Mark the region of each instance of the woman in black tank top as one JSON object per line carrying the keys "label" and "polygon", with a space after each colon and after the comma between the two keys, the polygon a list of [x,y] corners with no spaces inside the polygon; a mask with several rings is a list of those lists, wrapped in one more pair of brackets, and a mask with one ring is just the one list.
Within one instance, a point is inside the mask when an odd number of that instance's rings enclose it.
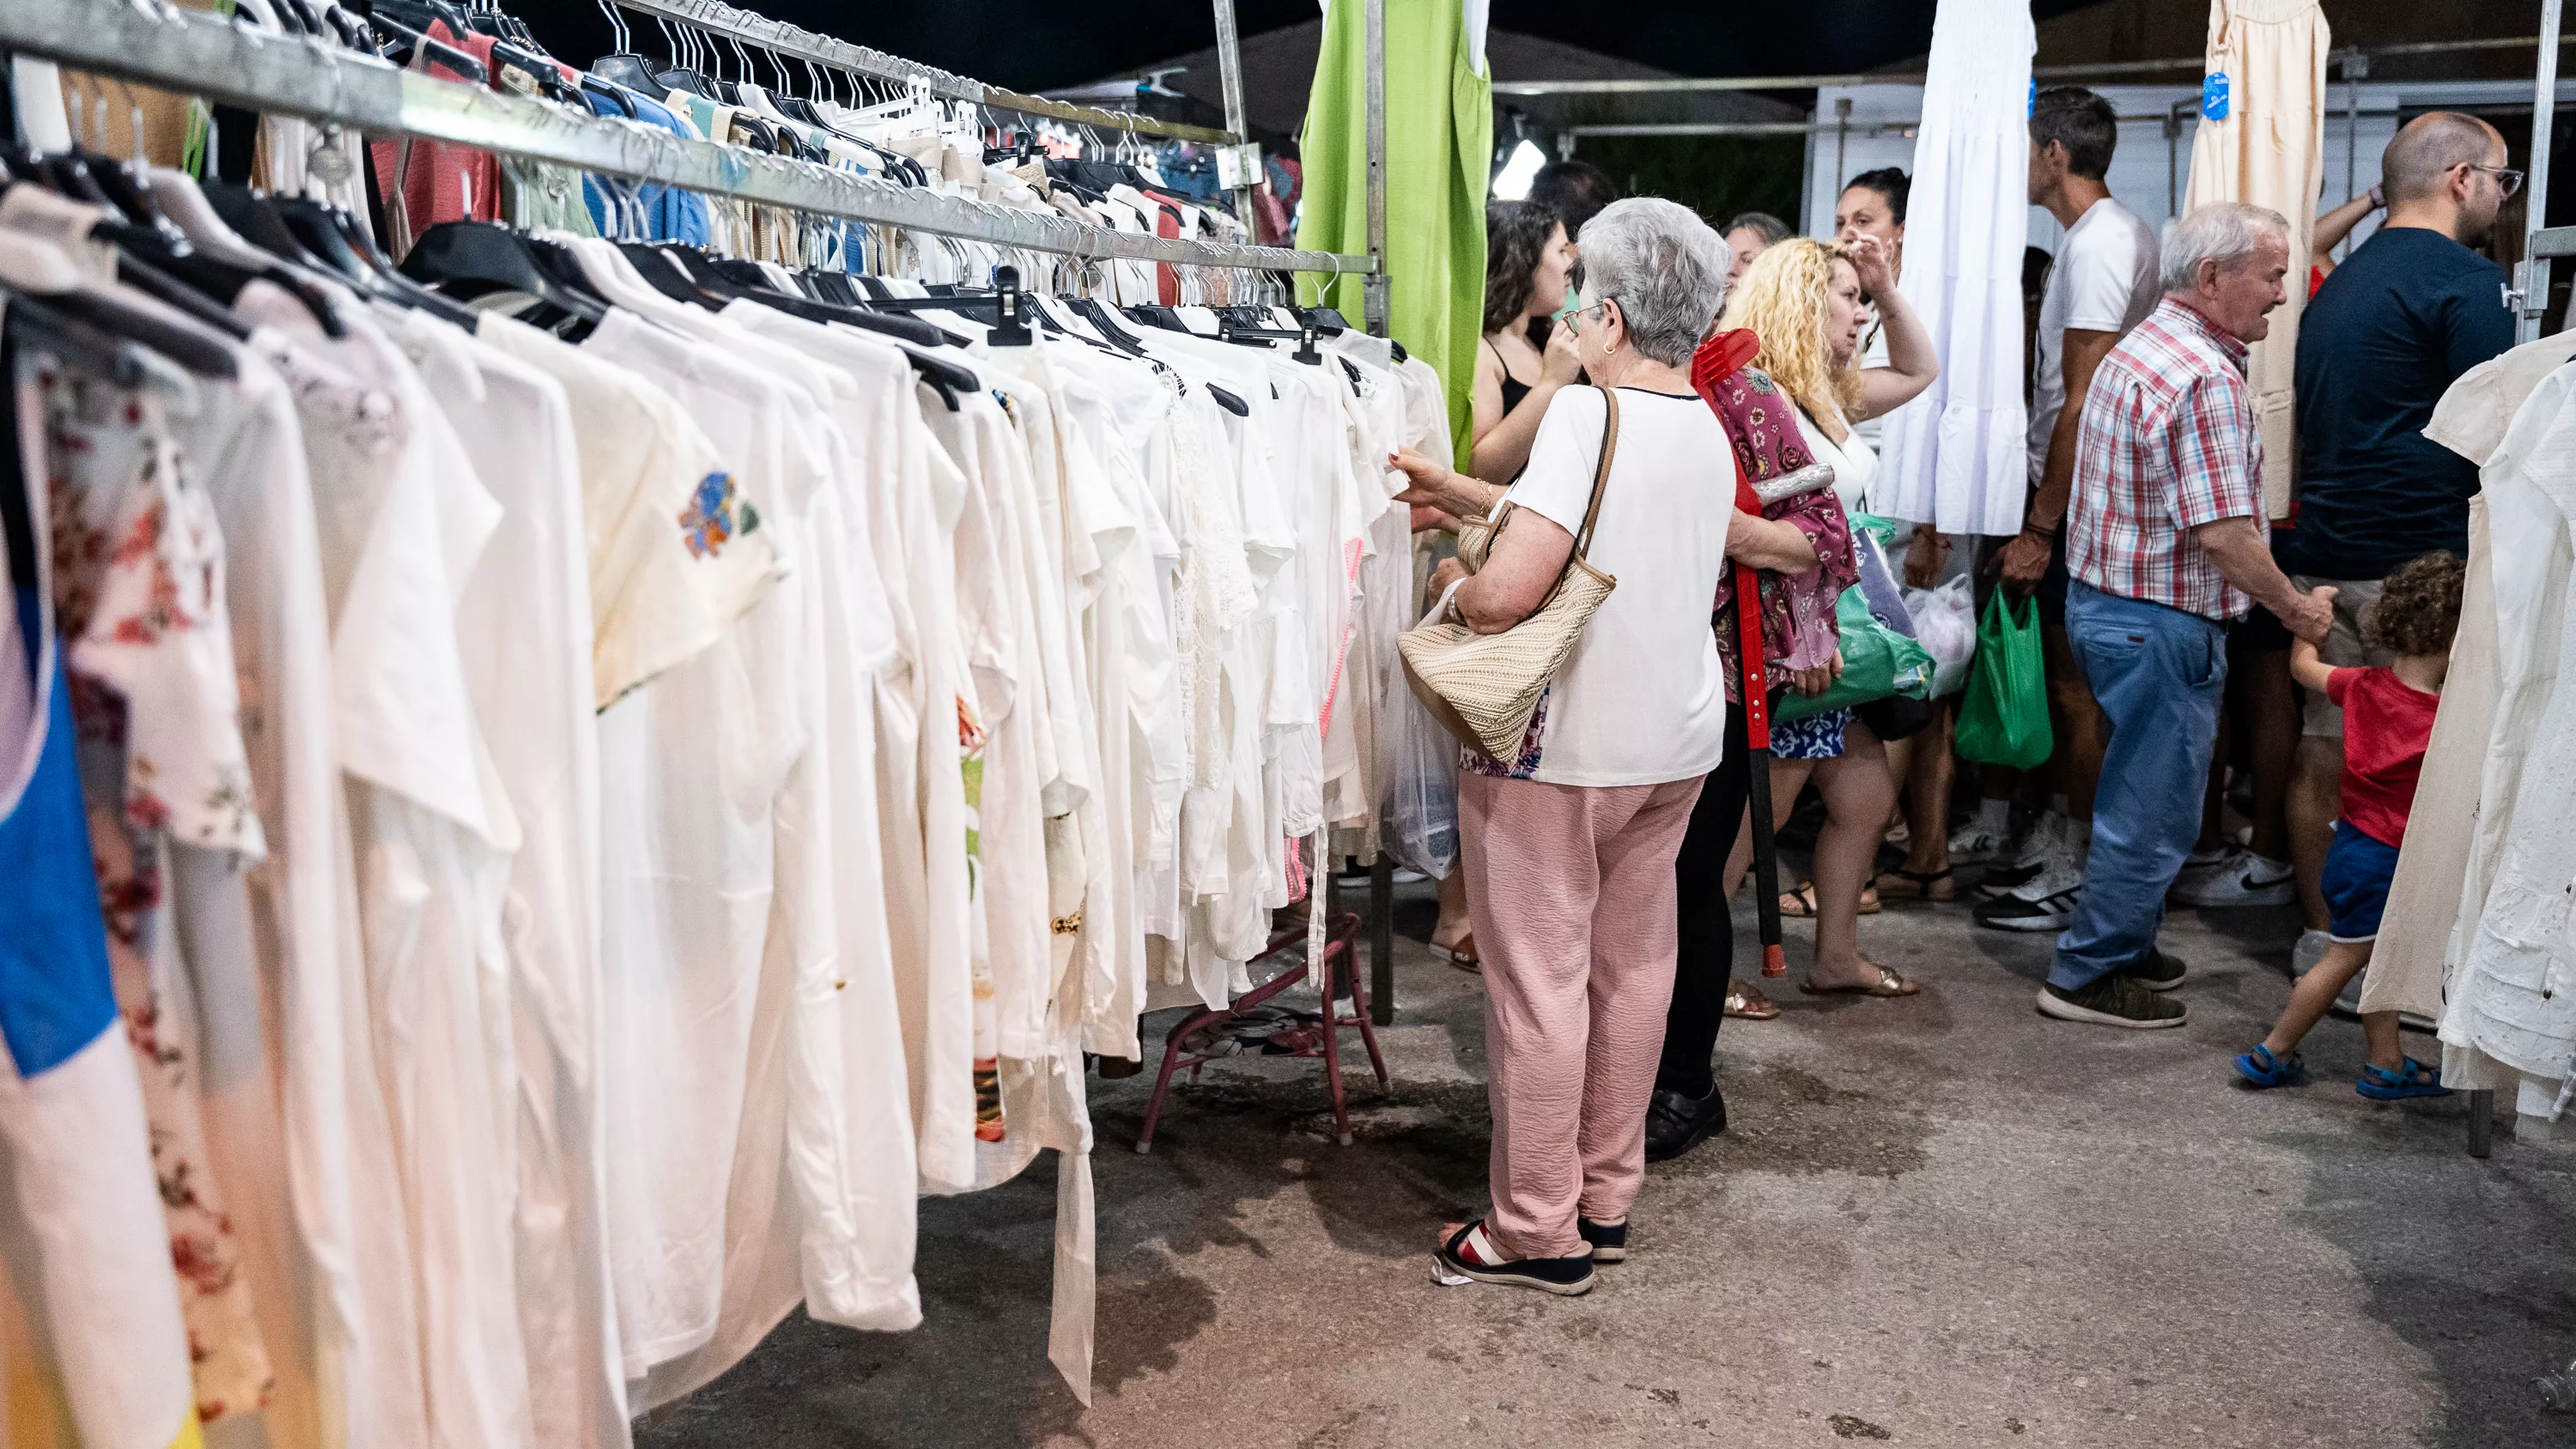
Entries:
{"label": "woman in black tank top", "polygon": [[1507,363],[1492,340],[1488,337],[1485,346],[1493,352],[1495,364],[1503,370],[1500,384],[1503,417],[1509,417],[1519,405],[1533,390],[1533,385],[1512,376]]}
{"label": "woman in black tank top", "polygon": [[1470,442],[1460,470],[1490,483],[1507,483],[1519,476],[1548,401],[1558,389],[1580,379],[1571,332],[1553,323],[1572,285],[1574,250],[1555,214],[1536,203],[1494,202],[1487,209],[1489,260],[1483,314],[1484,344],[1477,353]]}

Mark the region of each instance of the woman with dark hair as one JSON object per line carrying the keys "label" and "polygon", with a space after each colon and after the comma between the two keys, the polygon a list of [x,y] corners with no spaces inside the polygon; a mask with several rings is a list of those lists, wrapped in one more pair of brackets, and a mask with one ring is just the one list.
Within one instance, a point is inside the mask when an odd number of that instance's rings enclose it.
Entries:
{"label": "woman with dark hair", "polygon": [[1573,277],[1574,255],[1564,226],[1554,212],[1534,202],[1496,201],[1487,208],[1489,255],[1483,313],[1484,346],[1480,349],[1472,391],[1471,458],[1467,473],[1490,482],[1507,485],[1520,474],[1548,402],[1558,390],[1577,381],[1580,371],[1570,330],[1554,327],[1550,318],[1562,308]]}

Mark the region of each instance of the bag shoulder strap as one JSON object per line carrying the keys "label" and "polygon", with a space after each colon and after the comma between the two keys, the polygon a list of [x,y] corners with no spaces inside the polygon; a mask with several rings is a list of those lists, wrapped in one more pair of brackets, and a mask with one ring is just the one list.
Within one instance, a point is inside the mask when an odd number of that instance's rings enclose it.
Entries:
{"label": "bag shoulder strap", "polygon": [[1574,557],[1587,558],[1608,476],[1614,459],[1619,430],[1620,414],[1614,388],[1600,388],[1606,407],[1605,431],[1587,510],[1575,542]]}

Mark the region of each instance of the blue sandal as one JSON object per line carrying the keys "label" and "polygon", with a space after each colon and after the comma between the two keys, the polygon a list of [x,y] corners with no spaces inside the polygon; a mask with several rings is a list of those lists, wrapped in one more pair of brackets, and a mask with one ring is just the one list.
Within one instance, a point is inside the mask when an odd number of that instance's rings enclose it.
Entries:
{"label": "blue sandal", "polygon": [[2427,1067],[2410,1057],[2405,1057],[2401,1070],[2391,1071],[2365,1063],[2355,1084],[2356,1092],[2366,1098],[2383,1101],[2448,1095],[2451,1089],[2441,1085],[2439,1069]]}
{"label": "blue sandal", "polygon": [[2251,1051],[2237,1056],[2233,1062],[2242,1079],[2254,1088],[2265,1089],[2297,1085],[2305,1082],[2307,1074],[2302,1056],[2294,1051],[2286,1061],[2279,1059],[2264,1045],[2259,1044]]}

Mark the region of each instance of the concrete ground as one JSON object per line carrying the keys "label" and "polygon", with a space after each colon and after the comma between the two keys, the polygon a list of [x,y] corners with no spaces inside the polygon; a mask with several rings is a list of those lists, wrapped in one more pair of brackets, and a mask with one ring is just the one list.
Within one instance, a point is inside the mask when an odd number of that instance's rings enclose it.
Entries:
{"label": "concrete ground", "polygon": [[[1653,1167],[1634,1217],[1634,1256],[1583,1299],[1430,1282],[1435,1225],[1482,1209],[1487,1127],[1480,986],[1427,955],[1428,888],[1402,898],[1397,1026],[1382,1032],[1395,1084],[1382,1096],[1362,1066],[1348,1074],[1360,1140],[1344,1149],[1323,1132],[1320,1063],[1239,1059],[1176,1091],[1150,1157],[1132,1151],[1151,1076],[1093,1085],[1100,1237],[1096,1401],[1085,1411],[1045,1362],[1053,1202],[1051,1156],[1001,1190],[922,1204],[919,1272],[927,1321],[911,1335],[862,1335],[794,1318],[733,1373],[640,1426],[642,1448],[1055,1445],[1148,1446],[1823,1445],[1851,1440],[1932,1446],[2532,1446],[2576,1444],[2576,1414],[2549,1410],[2535,1381],[2576,1358],[2576,1146],[2499,1137],[2488,1161],[2465,1156],[2465,1096],[2389,1107],[2358,1099],[2359,1027],[2330,1018],[2308,1042],[2312,1085],[2258,1096],[2235,1086],[2228,1057],[2257,1040],[2285,998],[2290,912],[2177,913],[2164,944],[2191,963],[2186,1029],[2132,1034],[2053,1023],[2032,1010],[2050,941],[1975,929],[1964,905],[1895,907],[1862,923],[1864,949],[1926,983],[1917,999],[1808,1001],[1780,981],[1778,1021],[1727,1023],[1718,1051],[1731,1128],[1683,1159]],[[1742,903],[1738,962],[1757,961]],[[1809,938],[1790,923],[1793,981]]]}

